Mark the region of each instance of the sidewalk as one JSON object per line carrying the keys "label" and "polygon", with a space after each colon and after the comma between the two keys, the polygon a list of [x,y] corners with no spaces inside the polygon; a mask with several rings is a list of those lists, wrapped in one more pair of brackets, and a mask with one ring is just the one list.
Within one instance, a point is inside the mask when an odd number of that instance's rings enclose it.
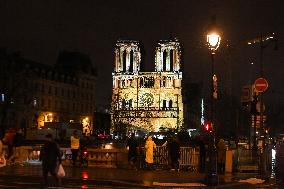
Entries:
{"label": "sidewalk", "polygon": [[[66,175],[62,180],[84,180],[89,182],[102,183],[106,183],[111,184],[115,186],[129,186],[131,189],[131,186],[142,187],[176,187],[182,187],[191,186],[202,187],[202,188],[206,187],[206,183],[204,183],[204,179],[206,175],[195,172],[182,171],[158,170],[137,170],[123,169],[101,168],[90,167],[88,168],[84,168],[65,166]],[[8,166],[0,168],[0,176],[25,176],[34,177],[37,179],[41,179],[41,165],[15,165],[13,166]],[[251,185],[246,183],[241,183],[237,181],[241,178],[249,178],[253,176],[249,175],[241,175],[237,176],[229,174],[224,175],[219,175],[219,184],[217,188],[255,188]]]}

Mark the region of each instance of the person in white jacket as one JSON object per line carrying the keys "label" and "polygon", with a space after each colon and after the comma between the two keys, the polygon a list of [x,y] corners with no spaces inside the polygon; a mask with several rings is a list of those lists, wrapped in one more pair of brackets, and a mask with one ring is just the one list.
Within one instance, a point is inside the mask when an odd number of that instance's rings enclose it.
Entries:
{"label": "person in white jacket", "polygon": [[146,153],[145,160],[148,168],[152,168],[152,165],[154,161],[154,149],[156,149],[156,145],[154,141],[153,141],[151,136],[148,136],[148,137],[145,144],[145,151]]}

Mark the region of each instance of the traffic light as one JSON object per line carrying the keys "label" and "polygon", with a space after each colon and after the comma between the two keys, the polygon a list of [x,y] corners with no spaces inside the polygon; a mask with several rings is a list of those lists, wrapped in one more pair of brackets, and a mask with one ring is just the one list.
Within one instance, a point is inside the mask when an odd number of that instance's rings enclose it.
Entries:
{"label": "traffic light", "polygon": [[207,132],[212,132],[213,131],[213,127],[211,122],[205,122],[204,126],[204,130]]}

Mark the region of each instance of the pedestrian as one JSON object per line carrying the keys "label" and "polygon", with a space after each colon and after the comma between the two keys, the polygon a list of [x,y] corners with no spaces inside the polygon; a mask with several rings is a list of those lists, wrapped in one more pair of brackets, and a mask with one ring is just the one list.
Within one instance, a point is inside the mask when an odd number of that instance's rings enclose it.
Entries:
{"label": "pedestrian", "polygon": [[152,167],[154,160],[154,150],[156,149],[156,145],[154,141],[153,141],[151,136],[148,136],[148,137],[145,144],[145,154],[146,152],[145,160],[148,168],[152,169],[154,167]]}
{"label": "pedestrian", "polygon": [[21,166],[22,164],[23,166],[23,161],[26,161],[23,159],[21,159],[21,154],[23,153],[21,147],[23,144],[24,140],[24,136],[23,132],[21,128],[18,128],[16,132],[14,138],[14,150],[13,148],[14,153],[13,153],[15,157],[15,159],[17,159]]}
{"label": "pedestrian", "polygon": [[2,167],[6,166],[6,161],[3,151],[3,143],[1,137],[0,139],[0,167]]}
{"label": "pedestrian", "polygon": [[222,139],[220,139],[217,145],[218,161],[218,170],[220,174],[221,172],[221,174],[225,172],[225,168],[226,152],[226,145],[224,140]]}
{"label": "pedestrian", "polygon": [[1,137],[0,139],[0,156],[2,156],[3,152],[3,143]]}
{"label": "pedestrian", "polygon": [[203,173],[205,172],[206,156],[206,151],[205,142],[203,138],[199,138],[198,140],[199,152],[199,157],[200,161],[199,166],[200,172]]}
{"label": "pedestrian", "polygon": [[169,157],[171,168],[172,170],[176,170],[179,171],[179,167],[180,151],[180,145],[178,141],[176,140],[178,139],[170,139],[167,145],[168,149]]}
{"label": "pedestrian", "polygon": [[60,150],[58,145],[53,139],[51,134],[47,134],[45,138],[46,138],[46,141],[41,150],[40,155],[40,159],[42,162],[42,169],[44,182],[44,186],[47,187],[48,187],[48,173],[50,173],[53,177],[55,180],[55,185],[58,186],[60,185],[60,180],[57,174],[57,167],[60,163],[61,165],[61,157]]}
{"label": "pedestrian", "polygon": [[78,131],[76,129],[75,131],[74,129],[73,134],[70,138],[71,145],[72,159],[72,165],[75,166],[76,166],[76,162],[77,160],[78,154],[80,147],[80,139],[78,135]]}
{"label": "pedestrian", "polygon": [[8,149],[7,158],[7,163],[10,164],[8,163],[13,163],[14,159],[14,141],[15,135],[16,133],[14,128],[9,128],[5,134],[3,141],[6,146],[7,144]]}
{"label": "pedestrian", "polygon": [[135,169],[136,169],[137,152],[137,148],[138,146],[137,142],[135,138],[135,134],[133,133],[132,133],[130,138],[128,139],[126,147],[127,145],[128,149],[128,160],[129,162],[131,167]]}

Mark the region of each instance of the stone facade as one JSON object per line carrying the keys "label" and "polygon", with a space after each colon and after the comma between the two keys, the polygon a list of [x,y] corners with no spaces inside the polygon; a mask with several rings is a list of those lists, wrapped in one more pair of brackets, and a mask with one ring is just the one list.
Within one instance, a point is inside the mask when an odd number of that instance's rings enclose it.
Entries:
{"label": "stone facade", "polygon": [[155,54],[155,72],[147,72],[141,71],[141,49],[139,41],[127,40],[118,40],[115,49],[115,66],[113,74],[112,108],[112,127],[115,132],[122,125],[132,127],[136,127],[148,131],[157,131],[163,128],[180,129],[183,125],[183,111],[182,88],[181,55],[181,51],[180,42],[176,39],[170,40],[162,40],[158,42]]}
{"label": "stone facade", "polygon": [[1,82],[0,84],[1,100],[0,106],[1,110],[1,128],[15,127],[24,129],[33,128],[40,128],[45,126],[56,127],[66,125],[77,125],[77,128],[81,128],[84,133],[91,134],[92,130],[93,114],[95,110],[95,83],[96,75],[91,65],[87,69],[77,66],[81,64],[91,64],[89,60],[83,58],[85,55],[72,52],[64,52],[59,55],[61,57],[54,66],[50,66],[31,61],[21,57],[1,52]]}

